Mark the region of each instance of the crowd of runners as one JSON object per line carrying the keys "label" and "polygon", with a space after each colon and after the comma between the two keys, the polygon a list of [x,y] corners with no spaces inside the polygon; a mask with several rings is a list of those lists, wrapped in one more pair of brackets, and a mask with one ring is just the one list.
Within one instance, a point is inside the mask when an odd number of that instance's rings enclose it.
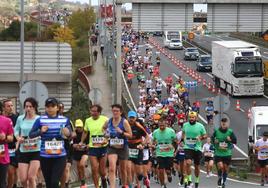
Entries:
{"label": "crowd of runners", "polygon": [[[86,187],[87,178],[85,173],[89,159],[92,175],[92,179],[95,187],[145,187],[149,188],[153,180],[162,188],[168,187],[170,182],[174,181],[180,186],[187,188],[193,187],[198,188],[200,181],[200,166],[203,160],[206,167],[207,179],[211,176],[213,165],[216,164],[218,179],[217,186],[225,188],[232,155],[233,146],[237,141],[235,134],[229,127],[229,121],[225,118],[221,119],[220,127],[208,135],[206,130],[211,123],[204,125],[198,119],[200,107],[197,102],[191,104],[188,91],[184,84],[184,80],[180,77],[174,81],[170,74],[163,81],[160,77],[161,69],[161,59],[159,53],[154,54],[147,42],[149,38],[144,34],[134,32],[130,29],[125,29],[122,36],[122,66],[129,87],[138,87],[139,103],[137,111],[129,111],[125,117],[121,104],[115,104],[111,106],[112,117],[102,116],[102,107],[98,105],[90,106],[90,117],[85,120],[77,119],[73,123],[63,115],[64,105],[55,98],[48,98],[45,103],[45,115],[39,115],[37,101],[33,98],[27,98],[24,102],[24,114],[19,116],[14,114],[12,100],[3,100],[0,118],[0,188],[15,188],[19,179],[21,187],[28,188],[42,187],[42,176],[47,188],[69,187],[70,175],[70,169],[72,165],[72,161],[76,161],[76,166],[81,187]],[[267,135],[265,132],[265,137],[257,142],[256,148],[262,168],[267,167],[267,155],[263,154],[262,150],[268,148]],[[213,101],[209,101],[205,111],[209,123],[213,118]],[[192,177],[192,164],[194,168],[194,177]],[[141,49],[142,44],[145,51]]]}

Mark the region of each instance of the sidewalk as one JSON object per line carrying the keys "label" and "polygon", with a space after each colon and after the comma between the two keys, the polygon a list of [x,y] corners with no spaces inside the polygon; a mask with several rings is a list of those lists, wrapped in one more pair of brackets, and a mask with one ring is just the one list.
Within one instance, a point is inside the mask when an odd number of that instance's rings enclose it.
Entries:
{"label": "sidewalk", "polygon": [[97,88],[101,90],[102,94],[101,104],[99,104],[103,107],[103,111],[102,114],[108,116],[106,117],[110,117],[112,116],[111,112],[112,98],[112,88],[110,80],[108,78],[108,72],[107,67],[104,66],[103,57],[102,59],[100,48],[97,44],[97,46],[92,46],[92,51],[94,51],[96,49],[98,52],[97,61],[95,62],[93,62],[93,70],[91,74],[89,75],[88,76],[90,82],[91,88]]}

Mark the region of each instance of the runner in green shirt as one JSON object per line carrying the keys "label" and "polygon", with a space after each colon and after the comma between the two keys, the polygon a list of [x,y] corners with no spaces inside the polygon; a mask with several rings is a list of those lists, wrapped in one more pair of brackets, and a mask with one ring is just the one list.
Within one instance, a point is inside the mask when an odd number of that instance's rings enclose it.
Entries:
{"label": "runner in green shirt", "polygon": [[182,138],[184,138],[185,164],[184,175],[185,179],[184,177],[185,188],[189,187],[192,183],[191,170],[192,161],[194,161],[195,171],[195,188],[198,188],[199,184],[200,165],[200,161],[202,157],[202,140],[206,139],[207,135],[206,136],[206,131],[202,123],[197,122],[197,113],[195,112],[189,112],[189,122],[187,122],[183,125],[183,129],[182,130],[183,134]]}
{"label": "runner in green shirt", "polygon": [[211,139],[215,149],[215,157],[214,159],[217,166],[218,172],[218,186],[219,188],[223,188],[225,187],[225,183],[228,175],[229,167],[231,161],[233,145],[237,143],[237,139],[232,129],[229,128],[229,123],[227,118],[222,118],[220,128],[216,129],[213,134]]}
{"label": "runner in green shirt", "polygon": [[171,171],[172,165],[173,167],[174,148],[173,144],[176,143],[176,136],[175,131],[171,128],[167,127],[168,123],[166,116],[162,116],[160,120],[159,121],[159,128],[154,131],[153,134],[153,141],[155,146],[156,144],[156,153],[158,164],[159,173],[159,177],[160,183],[162,188],[166,188],[165,181],[165,171],[168,177],[168,181],[171,182],[172,180]]}

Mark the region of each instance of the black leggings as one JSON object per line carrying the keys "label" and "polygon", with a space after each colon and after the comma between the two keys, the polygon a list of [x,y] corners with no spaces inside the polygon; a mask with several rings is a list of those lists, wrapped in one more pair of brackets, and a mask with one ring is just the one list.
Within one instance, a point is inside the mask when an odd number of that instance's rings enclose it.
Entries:
{"label": "black leggings", "polygon": [[41,157],[40,160],[41,168],[46,184],[46,188],[59,188],[59,183],[64,171],[66,164],[66,157],[54,158],[47,158]]}
{"label": "black leggings", "polygon": [[6,164],[0,164],[0,188],[6,188],[7,187],[6,184],[6,179],[8,170],[8,166],[10,165]]}

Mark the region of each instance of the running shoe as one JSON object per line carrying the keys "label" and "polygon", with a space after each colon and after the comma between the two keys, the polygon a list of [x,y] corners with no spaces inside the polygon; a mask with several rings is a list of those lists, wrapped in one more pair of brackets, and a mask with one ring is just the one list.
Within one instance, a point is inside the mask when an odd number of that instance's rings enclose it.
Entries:
{"label": "running shoe", "polygon": [[149,178],[145,178],[143,181],[143,184],[148,188],[150,187],[150,182]]}

